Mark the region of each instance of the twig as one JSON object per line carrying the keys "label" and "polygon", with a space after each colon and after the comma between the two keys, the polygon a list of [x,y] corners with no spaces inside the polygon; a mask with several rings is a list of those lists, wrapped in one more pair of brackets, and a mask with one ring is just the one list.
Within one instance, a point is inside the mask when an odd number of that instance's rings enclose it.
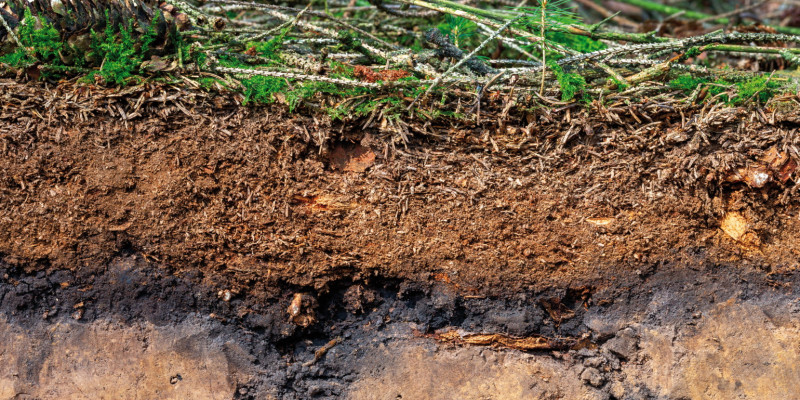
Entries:
{"label": "twig", "polygon": [[[711,21],[712,22],[722,24],[727,24],[731,21],[725,17],[718,17],[700,12],[684,10],[679,8],[654,2],[647,0],[618,0],[624,3],[636,6],[649,11],[653,11],[668,15],[674,14],[680,12],[685,12],[684,16],[690,19]],[[797,35],[800,34],[800,28],[792,27],[788,27],[777,25],[766,25],[773,28],[778,32]]]}
{"label": "twig", "polygon": [[748,6],[742,7],[729,12],[717,15],[704,18],[698,20],[699,23],[703,23],[715,21],[722,19],[726,19],[730,17],[735,16],[744,12],[760,7],[765,4],[771,0],[762,0]]}
{"label": "twig", "polygon": [[[388,48],[397,49],[397,46],[389,43],[377,37],[372,34],[350,24],[325,13],[316,11],[305,11],[306,14],[315,16],[333,21],[358,33],[363,35]],[[217,3],[241,6],[256,9],[268,9],[282,11],[290,11],[298,13],[303,10],[291,7],[289,7],[258,3],[237,1],[233,0],[209,0],[209,3]]]}
{"label": "twig", "polygon": [[315,351],[313,359],[303,364],[303,366],[308,367],[319,361],[328,351],[343,341],[341,337],[336,337]]}
{"label": "twig", "polygon": [[362,81],[332,78],[314,75],[310,75],[273,71],[269,71],[250,69],[216,66],[212,67],[214,71],[225,73],[248,75],[257,75],[273,77],[280,77],[289,79],[322,82],[332,83],[338,85],[358,87],[371,88],[378,89],[389,84],[381,84]]}
{"label": "twig", "polygon": [[627,26],[633,28],[637,28],[639,24],[627,18],[620,15],[616,15],[604,7],[598,4],[592,0],[574,0],[578,3],[599,13],[605,18],[612,17],[612,20],[617,21],[620,25]]}
{"label": "twig", "polygon": [[[545,35],[546,18],[547,4],[548,0],[540,0],[541,7],[540,34],[541,40],[544,44],[546,38]],[[539,92],[540,96],[544,92],[545,80],[545,74],[547,66],[546,63],[546,46],[542,44],[541,48],[542,60],[542,65],[541,84]]]}
{"label": "twig", "polygon": [[19,47],[24,49],[25,48],[18,37],[13,30],[8,24],[4,18],[2,13],[0,13],[0,21],[2,24],[7,33],[12,39]]}

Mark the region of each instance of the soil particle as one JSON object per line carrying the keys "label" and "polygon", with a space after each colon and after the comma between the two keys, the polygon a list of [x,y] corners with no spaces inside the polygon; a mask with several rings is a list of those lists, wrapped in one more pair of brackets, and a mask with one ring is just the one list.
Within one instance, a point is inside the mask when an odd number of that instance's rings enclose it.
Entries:
{"label": "soil particle", "polygon": [[636,353],[638,349],[638,337],[632,328],[625,328],[617,333],[615,337],[611,339],[603,345],[603,348],[608,349],[609,351],[625,360],[630,360]]}
{"label": "soil particle", "polygon": [[363,313],[373,307],[379,299],[379,295],[373,290],[366,288],[362,285],[351,285],[344,294],[343,300],[345,305],[345,309],[354,314],[358,314]]}
{"label": "soil particle", "polygon": [[583,370],[580,376],[581,380],[595,387],[599,387],[603,385],[605,381],[605,379],[597,368],[588,367]]}
{"label": "soil particle", "polygon": [[615,381],[610,383],[608,390],[611,398],[616,399],[623,399],[625,395],[625,387],[620,381]]}
{"label": "soil particle", "polygon": [[598,368],[605,364],[606,360],[602,357],[597,356],[595,357],[590,357],[584,360],[583,365],[587,367]]}

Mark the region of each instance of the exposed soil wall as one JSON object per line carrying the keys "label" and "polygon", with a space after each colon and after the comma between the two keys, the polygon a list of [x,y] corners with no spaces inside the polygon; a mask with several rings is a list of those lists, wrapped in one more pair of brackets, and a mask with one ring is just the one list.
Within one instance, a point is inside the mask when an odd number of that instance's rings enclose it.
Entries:
{"label": "exposed soil wall", "polygon": [[[465,398],[789,398],[798,375],[797,235],[800,224],[796,197],[797,115],[791,110],[720,109],[652,103],[513,112],[506,121],[484,116],[481,123],[450,121],[388,123],[379,116],[361,121],[331,122],[321,113],[288,114],[283,108],[242,108],[231,98],[162,87],[142,87],[119,93],[88,87],[21,85],[4,80],[0,118],[0,293],[4,358],[11,360],[0,371],[0,399],[77,397],[70,384],[94,393],[109,385],[123,391],[135,380],[144,388],[139,397],[264,398],[352,397],[357,398],[436,398],[448,393],[463,393]],[[121,372],[112,377],[96,372],[99,364]],[[480,342],[472,333],[500,334]],[[112,363],[107,354],[124,354]]]}

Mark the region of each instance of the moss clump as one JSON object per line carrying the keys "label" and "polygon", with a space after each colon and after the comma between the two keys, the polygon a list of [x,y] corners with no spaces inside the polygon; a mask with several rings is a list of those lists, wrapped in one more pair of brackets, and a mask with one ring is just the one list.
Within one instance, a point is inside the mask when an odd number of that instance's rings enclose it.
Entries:
{"label": "moss clump", "polygon": [[135,39],[132,33],[133,29],[131,21],[127,25],[119,24],[117,33],[107,14],[106,16],[107,24],[102,34],[92,31],[92,57],[102,60],[100,68],[96,73],[107,82],[119,85],[124,84],[127,80],[140,72],[140,66],[145,59],[145,55],[149,52],[150,46],[156,38],[155,22],[139,37]]}
{"label": "moss clump", "polygon": [[586,53],[606,49],[607,47],[603,42],[583,36],[560,32],[548,32],[546,35],[547,39],[571,49],[582,53]]}
{"label": "moss clump", "polygon": [[690,92],[702,86],[704,86],[710,96],[719,96],[719,99],[728,105],[737,106],[756,100],[762,104],[780,92],[782,86],[778,81],[771,80],[769,76],[762,75],[735,82],[722,78],[713,79],[705,77],[695,77],[690,74],[683,74],[674,79],[669,82],[671,88]]}
{"label": "moss clump", "polygon": [[58,31],[52,25],[42,18],[32,15],[30,9],[25,9],[23,22],[17,32],[17,35],[24,48],[17,48],[15,51],[0,57],[0,62],[4,63],[17,68],[29,66],[38,62],[49,63],[56,65],[62,65],[59,54],[63,47]]}
{"label": "moss clump", "polygon": [[[311,81],[298,86],[293,90],[287,92],[286,99],[290,109],[293,110],[305,100],[320,95],[330,95],[331,99],[346,99],[358,96],[363,96],[372,93],[372,90],[368,88],[352,87],[340,87],[332,83]],[[346,79],[353,79],[354,73],[354,68],[337,62],[332,61],[329,65],[331,78]]]}
{"label": "moss clump", "polygon": [[[41,64],[47,67],[42,75],[43,78],[57,78],[71,71],[76,67],[83,67],[88,63],[98,65],[98,69],[85,78],[102,77],[105,82],[120,85],[126,83],[131,77],[140,73],[140,66],[149,52],[150,47],[157,37],[155,20],[141,36],[133,37],[133,22],[129,21],[127,25],[120,24],[115,28],[106,14],[106,28],[101,32],[90,31],[91,44],[85,53],[75,48],[67,48],[56,28],[46,20],[32,14],[31,9],[25,8],[23,22],[16,31],[23,48],[16,48],[13,52],[0,56],[0,62],[4,63],[16,68],[22,68],[37,64]],[[70,65],[65,65],[61,55],[66,51],[70,60]]]}
{"label": "moss clump", "polygon": [[241,81],[243,88],[244,99],[243,104],[247,105],[248,103],[264,104],[273,102],[275,99],[274,95],[281,92],[285,91],[287,85],[285,79],[274,77],[258,76],[254,76]]}
{"label": "moss clump", "polygon": [[731,99],[731,103],[735,105],[740,105],[749,101],[757,99],[759,102],[763,103],[767,101],[778,93],[781,86],[777,81],[771,80],[769,76],[759,76],[736,84],[738,89],[737,95]]}
{"label": "moss clump", "polygon": [[701,85],[710,82],[710,79],[702,77],[695,77],[689,73],[680,75],[676,78],[669,81],[669,86],[673,89],[681,90],[686,91],[690,91],[694,90]]}
{"label": "moss clump", "polygon": [[565,72],[561,66],[554,62],[548,64],[548,66],[555,74],[560,87],[562,101],[570,101],[580,94],[583,96],[583,100],[587,100],[587,96],[585,94],[585,90],[587,86],[587,83],[584,77],[579,74]]}

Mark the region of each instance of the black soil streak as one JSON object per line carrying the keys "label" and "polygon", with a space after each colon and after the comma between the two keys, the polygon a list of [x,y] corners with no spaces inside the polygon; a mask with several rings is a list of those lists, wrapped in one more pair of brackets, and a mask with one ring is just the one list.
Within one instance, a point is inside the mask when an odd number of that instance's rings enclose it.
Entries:
{"label": "black soil streak", "polygon": [[[430,333],[451,327],[470,332],[499,333],[515,336],[578,337],[587,334],[593,344],[600,345],[616,335],[617,328],[590,328],[585,323],[590,319],[613,322],[629,320],[633,315],[648,314],[647,323],[654,325],[674,324],[682,329],[691,329],[698,314],[710,309],[718,302],[734,298],[743,301],[764,299],[797,298],[800,294],[800,273],[770,275],[758,270],[727,265],[712,265],[703,261],[703,253],[693,254],[677,254],[674,263],[653,265],[636,276],[618,281],[612,286],[591,290],[591,294],[570,287],[553,288],[539,292],[520,291],[499,297],[480,298],[459,294],[454,287],[438,282],[385,281],[378,278],[358,282],[338,281],[322,291],[288,286],[266,290],[254,283],[250,291],[232,294],[229,301],[223,300],[225,285],[211,286],[204,282],[202,273],[197,271],[177,275],[136,255],[119,256],[100,273],[96,269],[40,271],[30,275],[21,267],[0,263],[0,311],[11,323],[26,327],[72,319],[85,324],[102,318],[124,323],[147,321],[158,326],[179,323],[192,316],[218,321],[215,335],[239,343],[249,354],[229,354],[232,363],[250,363],[261,372],[252,381],[239,383],[235,398],[248,399],[267,391],[281,398],[339,398],[358,379],[364,358],[381,343],[389,343],[399,332],[411,340],[432,341],[413,332]],[[287,309],[294,293],[310,293],[317,301],[316,322],[305,329],[288,321]],[[557,323],[543,307],[545,301],[560,302],[575,315]],[[323,356],[314,363],[314,352],[332,339],[341,338],[335,357]],[[670,294],[657,312],[647,311],[656,295]],[[593,355],[584,349],[573,353],[586,358]],[[559,356],[559,352],[542,351],[542,355]],[[38,366],[29,364],[26,369],[33,374]]]}

